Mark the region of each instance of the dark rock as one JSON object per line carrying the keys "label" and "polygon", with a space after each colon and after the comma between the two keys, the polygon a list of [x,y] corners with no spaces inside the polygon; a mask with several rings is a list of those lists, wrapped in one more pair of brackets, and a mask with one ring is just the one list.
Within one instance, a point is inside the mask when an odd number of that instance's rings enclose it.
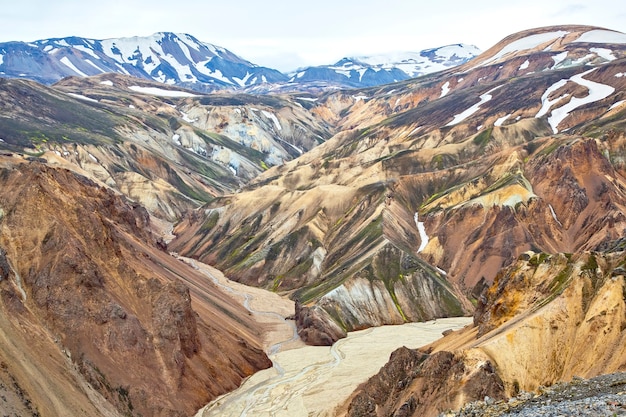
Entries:
{"label": "dark rock", "polygon": [[504,385],[489,362],[477,369],[466,368],[463,358],[452,353],[443,351],[430,355],[403,347],[393,352],[389,361],[378,373],[358,389],[348,409],[348,416],[380,415],[391,416],[409,416],[434,415],[451,407],[459,397],[465,401],[476,401],[488,397],[494,401],[504,398]]}
{"label": "dark rock", "polygon": [[323,309],[318,306],[307,307],[296,301],[295,311],[296,324],[300,338],[307,344],[317,346],[329,346],[338,340],[347,336],[345,330],[341,329]]}
{"label": "dark rock", "polygon": [[0,281],[8,279],[10,270],[11,270],[6,255],[6,251],[2,248],[0,248]]}

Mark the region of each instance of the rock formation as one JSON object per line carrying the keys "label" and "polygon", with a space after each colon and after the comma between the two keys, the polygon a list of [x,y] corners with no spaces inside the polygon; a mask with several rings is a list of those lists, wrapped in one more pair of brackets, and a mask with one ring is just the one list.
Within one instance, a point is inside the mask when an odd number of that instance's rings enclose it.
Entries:
{"label": "rock formation", "polygon": [[[624,273],[625,252],[604,253],[590,252],[575,254],[550,254],[528,252],[498,274],[492,286],[480,297],[474,318],[474,326],[452,334],[420,351],[397,350],[382,370],[354,393],[348,415],[379,415],[434,416],[449,409],[457,409],[463,404],[488,397],[495,400],[517,395],[578,377],[588,378],[617,371],[626,372],[626,353],[623,348],[626,339],[626,283]],[[437,373],[435,380],[423,369],[431,362],[438,363],[443,356],[454,363],[449,369],[460,369],[457,374],[466,376],[446,379],[449,374],[447,370]],[[419,358],[408,362],[406,357]],[[383,394],[374,396],[379,389]]]}
{"label": "rock formation", "polygon": [[[223,268],[235,280],[288,294],[306,307],[319,306],[344,330],[471,313],[482,288],[491,283],[499,271],[527,249],[551,253],[589,250],[604,241],[618,238],[626,226],[624,162],[620,155],[624,147],[623,104],[626,43],[600,43],[612,32],[590,27],[571,26],[536,29],[509,37],[471,62],[453,70],[389,86],[362,90],[364,98],[356,100],[344,91],[326,95],[310,110],[340,130],[334,137],[295,160],[265,172],[238,193],[216,199],[178,225],[172,249]],[[615,60],[592,53],[600,45],[611,50]]]}
{"label": "rock formation", "polygon": [[20,162],[19,158],[1,157],[0,180],[3,192],[0,198],[0,305],[3,319],[0,324],[0,356],[3,386],[14,394],[33,415],[189,415],[212,398],[237,386],[243,378],[271,364],[259,347],[258,334],[243,308],[221,299],[219,291],[207,284],[201,297],[196,289],[191,293],[180,277],[192,278],[195,271],[158,249],[150,230],[148,214],[145,209],[79,175],[63,169],[56,169],[37,162]]}

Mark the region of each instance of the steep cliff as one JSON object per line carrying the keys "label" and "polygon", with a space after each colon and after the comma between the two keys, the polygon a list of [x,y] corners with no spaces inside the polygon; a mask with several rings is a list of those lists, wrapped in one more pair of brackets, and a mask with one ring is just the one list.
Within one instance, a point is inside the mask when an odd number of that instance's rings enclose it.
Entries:
{"label": "steep cliff", "polygon": [[[626,353],[623,348],[626,338],[626,284],[624,272],[625,252],[588,252],[577,254],[549,254],[528,252],[522,255],[519,260],[498,274],[492,286],[480,297],[474,318],[474,326],[451,335],[418,352],[397,351],[378,374],[354,393],[348,415],[397,415],[434,416],[448,409],[457,409],[465,403],[485,398],[500,399],[563,381],[570,381],[575,376],[588,378],[603,374],[626,370]],[[449,372],[440,372],[435,379],[423,369],[441,361],[441,356],[449,359],[468,376],[445,379]],[[422,359],[406,363],[406,356]],[[385,387],[382,395],[374,395]]]}
{"label": "steep cliff", "polygon": [[52,168],[38,162],[26,162],[16,157],[0,157],[0,310],[0,339],[1,379],[33,415],[188,415],[216,396],[237,386],[243,378],[271,364],[260,348],[257,331],[243,308],[223,298],[217,289],[208,284],[190,291],[182,280],[192,280],[196,272],[160,249],[150,231],[150,219],[145,209],[71,171]]}

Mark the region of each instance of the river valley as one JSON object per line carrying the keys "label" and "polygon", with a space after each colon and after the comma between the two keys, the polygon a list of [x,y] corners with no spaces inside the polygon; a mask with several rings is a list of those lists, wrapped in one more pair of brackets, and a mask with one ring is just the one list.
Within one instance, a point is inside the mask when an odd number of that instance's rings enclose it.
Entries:
{"label": "river valley", "polygon": [[440,319],[422,323],[412,323],[396,326],[383,326],[349,333],[347,338],[339,340],[331,347],[307,346],[298,337],[293,320],[285,319],[294,313],[293,302],[268,291],[243,285],[227,279],[220,271],[194,260],[180,257],[181,260],[190,264],[209,278],[228,295],[240,301],[265,328],[264,348],[273,363],[273,367],[259,372],[250,377],[236,390],[218,398],[197,412],[196,417],[261,416],[332,416],[341,415],[340,407],[359,384],[365,381],[384,365],[393,351],[402,346],[414,348],[433,342],[442,336],[442,332],[449,329],[459,329],[471,323],[471,318],[464,317]]}

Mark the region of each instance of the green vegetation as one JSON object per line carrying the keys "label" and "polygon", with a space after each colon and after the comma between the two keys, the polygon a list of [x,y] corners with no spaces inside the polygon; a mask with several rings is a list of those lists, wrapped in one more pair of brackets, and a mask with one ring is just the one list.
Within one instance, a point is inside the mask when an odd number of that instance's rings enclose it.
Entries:
{"label": "green vegetation", "polygon": [[203,223],[199,230],[200,233],[205,234],[213,229],[216,225],[220,217],[218,212],[216,211],[212,211],[209,216]]}
{"label": "green vegetation", "polygon": [[541,149],[539,153],[539,156],[544,156],[549,155],[555,151],[557,149],[563,144],[560,140],[553,139],[553,141],[546,146]]}
{"label": "green vegetation", "polygon": [[210,94],[212,95],[204,96],[199,99],[200,104],[210,106],[239,106],[256,105],[258,106],[263,105],[278,110],[289,105],[288,102],[280,98],[270,95],[256,95],[238,94],[226,95]]}
{"label": "green vegetation", "polygon": [[194,188],[187,184],[169,164],[165,163],[163,165],[167,172],[168,176],[167,180],[171,184],[180,192],[184,195],[195,200],[199,202],[210,202],[213,198],[210,194],[203,190]]}
{"label": "green vegetation", "polygon": [[484,148],[487,143],[491,140],[492,136],[493,127],[489,127],[478,134],[472,140],[474,144],[480,147],[481,149]]}
{"label": "green vegetation", "polygon": [[587,271],[594,272],[598,269],[598,264],[595,255],[592,253],[593,254],[589,254],[587,261],[581,268],[581,271]]}
{"label": "green vegetation", "polygon": [[454,155],[443,153],[445,154],[440,154],[433,156],[430,163],[433,169],[442,170],[448,168],[457,164],[458,162]]}
{"label": "green vegetation", "polygon": [[530,265],[536,267],[543,263],[550,258],[550,255],[544,252],[533,255],[528,262]]}

